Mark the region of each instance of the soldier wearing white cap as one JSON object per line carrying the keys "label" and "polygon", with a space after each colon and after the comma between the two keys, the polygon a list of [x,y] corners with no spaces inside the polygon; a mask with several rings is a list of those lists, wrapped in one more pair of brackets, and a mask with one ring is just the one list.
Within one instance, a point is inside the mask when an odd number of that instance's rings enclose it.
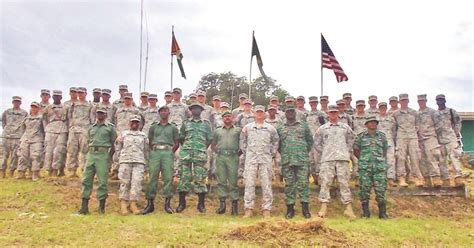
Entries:
{"label": "soldier wearing white cap", "polygon": [[[395,132],[396,130],[395,121],[393,117],[387,113],[387,102],[381,102],[378,104],[379,110],[379,114],[378,121],[379,119],[378,129],[385,133],[387,140],[388,144],[388,148],[386,156],[387,168],[387,173],[388,185],[391,187],[397,187],[396,180],[397,180],[396,175],[396,170],[395,147]],[[397,100],[398,103],[398,97]]]}
{"label": "soldier wearing white cap", "polygon": [[45,128],[45,136],[44,147],[45,151],[44,158],[44,164],[49,176],[63,176],[64,172],[68,130],[65,113],[65,108],[61,102],[62,98],[62,91],[58,90],[53,90],[53,103],[45,108],[43,112],[43,124]]}
{"label": "soldier wearing white cap", "polygon": [[46,89],[41,89],[41,95],[40,93],[41,101],[39,102],[40,108],[40,109],[42,112],[44,108],[50,104],[49,99],[51,98],[51,94],[50,90]]}
{"label": "soldier wearing white cap", "polygon": [[[20,108],[22,100],[22,98],[18,96],[12,96],[12,103],[13,107],[4,111],[2,114],[2,126],[3,130],[2,137],[3,152],[2,163],[0,169],[0,178],[4,178],[6,171],[9,166],[9,174],[12,178],[14,173],[18,166],[18,155],[17,151],[20,143],[20,139],[23,134],[25,130],[21,124],[26,117],[28,116],[28,112],[25,110]],[[7,164],[10,158],[10,165]]]}
{"label": "soldier wearing white cap", "polygon": [[102,94],[101,96],[102,100],[98,107],[96,108],[100,108],[99,107],[105,110],[106,110],[107,114],[106,121],[110,123],[115,124],[115,113],[117,109],[116,108],[110,101],[111,94],[111,90],[109,89],[103,89],[101,90]]}
{"label": "soldier wearing white cap", "polygon": [[232,109],[232,114],[234,121],[235,121],[237,117],[240,113],[244,112],[244,107],[245,103],[248,98],[248,95],[244,93],[240,93],[242,94],[239,94],[239,106],[233,110]]}

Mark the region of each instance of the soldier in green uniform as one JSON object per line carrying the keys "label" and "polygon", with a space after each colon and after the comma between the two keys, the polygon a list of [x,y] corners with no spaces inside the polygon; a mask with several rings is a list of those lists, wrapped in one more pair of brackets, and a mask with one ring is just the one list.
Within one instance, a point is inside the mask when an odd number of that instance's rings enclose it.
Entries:
{"label": "soldier in green uniform", "polygon": [[226,211],[226,198],[229,196],[232,203],[231,215],[238,215],[238,201],[239,195],[237,183],[238,179],[238,168],[239,156],[241,153],[239,149],[239,140],[241,129],[233,125],[233,119],[231,111],[227,111],[222,114],[224,126],[215,130],[213,134],[212,145],[212,149],[217,153],[216,162],[217,193],[220,201],[220,205],[216,212],[218,214],[224,214]]}
{"label": "soldier in green uniform", "polygon": [[363,212],[363,217],[370,218],[369,203],[371,188],[373,187],[375,192],[379,210],[379,218],[383,219],[387,219],[388,217],[386,213],[386,197],[385,195],[387,187],[387,171],[386,156],[388,148],[388,142],[385,134],[377,129],[379,122],[375,116],[369,116],[365,122],[366,130],[358,134],[354,146],[354,154],[359,158],[359,170],[358,170],[360,185],[360,190],[359,194]]}
{"label": "soldier in green uniform", "polygon": [[198,194],[199,199],[197,207],[199,212],[204,213],[205,211],[205,195],[207,192],[207,188],[205,182],[205,178],[207,174],[206,168],[204,167],[207,160],[207,149],[211,142],[212,138],[211,126],[209,121],[201,119],[201,113],[204,109],[200,103],[194,102],[188,107],[192,114],[192,118],[184,121],[180,130],[179,139],[181,146],[179,155],[180,159],[179,165],[180,167],[180,181],[177,189],[179,193],[179,204],[176,210],[178,213],[183,211],[186,207],[186,195],[191,189],[191,181],[194,181],[194,192]]}
{"label": "soldier in green uniform", "polygon": [[179,131],[176,126],[168,121],[169,119],[170,111],[168,106],[164,105],[158,109],[159,117],[160,120],[152,123],[149,130],[148,135],[150,146],[149,175],[149,180],[147,186],[146,193],[147,205],[142,213],[147,214],[154,211],[154,201],[157,191],[158,176],[160,172],[163,180],[163,195],[165,199],[164,211],[170,214],[173,213],[170,203],[172,196],[173,165],[174,161],[174,152],[179,148]]}
{"label": "soldier in green uniform", "polygon": [[87,142],[88,146],[87,161],[85,167],[83,178],[81,195],[82,199],[82,206],[78,213],[85,215],[89,213],[88,206],[89,199],[92,192],[93,184],[93,180],[96,172],[99,184],[97,190],[97,198],[99,201],[99,214],[105,214],[105,201],[107,197],[107,184],[108,172],[111,161],[111,155],[114,151],[114,143],[117,136],[114,125],[106,121],[107,115],[107,110],[104,108],[97,108],[96,113],[96,121],[88,131],[87,134]]}
{"label": "soldier in green uniform", "polygon": [[298,191],[302,207],[302,213],[305,219],[311,217],[309,210],[309,195],[310,191],[309,186],[309,153],[313,144],[313,139],[310,130],[306,121],[300,120],[296,117],[296,111],[294,105],[288,105],[285,110],[286,120],[277,127],[277,131],[280,138],[279,147],[279,151],[281,155],[281,166],[282,174],[285,180],[285,194],[287,209],[286,218],[289,219],[293,218],[295,214],[294,208],[296,195]]}

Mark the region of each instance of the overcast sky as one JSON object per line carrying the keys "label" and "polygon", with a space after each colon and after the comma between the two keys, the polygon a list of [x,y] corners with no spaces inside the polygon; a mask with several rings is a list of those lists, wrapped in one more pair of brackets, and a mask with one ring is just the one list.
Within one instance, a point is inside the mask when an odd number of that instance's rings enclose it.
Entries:
{"label": "overcast sky", "polygon": [[[460,111],[474,111],[473,62],[473,46],[474,42],[472,1],[377,1],[158,1],[144,0],[145,11],[148,17],[149,53],[147,91],[159,94],[161,103],[164,91],[170,89],[170,60],[171,26],[175,25],[175,34],[184,55],[183,63],[188,79],[181,79],[177,65],[174,72],[174,85],[182,88],[186,95],[195,88],[201,76],[211,72],[219,73],[229,71],[241,76],[249,77],[249,68],[252,30],[254,30],[263,60],[265,72],[295,96],[320,95],[320,33],[322,32],[349,78],[349,82],[337,83],[332,71],[324,70],[324,92],[333,104],[345,92],[352,92],[354,101],[374,94],[379,96],[379,101],[400,93],[410,93],[410,106],[417,109],[416,94],[428,94],[430,106],[435,107],[434,98],[436,94],[445,93],[449,105]],[[30,101],[39,100],[39,91],[43,88],[63,90],[66,94],[69,86],[86,86],[90,93],[94,87],[111,88],[116,99],[119,84],[127,83],[136,96],[139,88],[140,1],[103,1],[99,0],[67,1],[0,1],[0,37],[1,95],[0,112],[10,106],[12,95],[24,96],[23,108],[28,108]],[[260,74],[254,62],[253,78]]]}

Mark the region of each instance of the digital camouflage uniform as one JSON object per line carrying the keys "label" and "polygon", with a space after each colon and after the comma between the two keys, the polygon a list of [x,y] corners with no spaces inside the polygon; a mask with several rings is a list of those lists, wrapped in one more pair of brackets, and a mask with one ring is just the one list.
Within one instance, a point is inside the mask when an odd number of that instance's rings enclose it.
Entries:
{"label": "digital camouflage uniform", "polygon": [[[122,105],[122,106],[118,108],[115,114],[115,128],[118,136],[120,136],[121,132],[122,132],[129,129],[129,121],[132,116],[139,116],[141,120],[143,120],[143,118],[140,111],[137,107],[133,106],[128,106]],[[114,156],[113,164],[112,167],[112,171],[116,173],[119,169],[120,165],[118,161],[118,157]],[[142,121],[141,121],[140,127],[141,129],[142,125],[143,121]]]}
{"label": "digital camouflage uniform", "polygon": [[[325,113],[321,111],[318,110],[314,111],[309,111],[307,118],[307,122],[313,138],[314,140],[315,134],[316,132],[319,127],[327,122],[327,118],[326,113]],[[310,157],[310,171],[311,175],[318,177],[320,169],[320,160],[319,155],[315,150],[313,146],[309,155]]]}
{"label": "digital camouflage uniform", "polygon": [[160,117],[159,116],[158,109],[157,105],[156,107],[152,107],[150,106],[141,114],[143,114],[144,122],[142,130],[144,133],[148,135],[151,125],[155,122],[159,122]]}
{"label": "digital camouflage uniform", "polygon": [[[273,160],[274,163],[273,168],[273,172],[274,176],[279,175],[281,175],[281,156],[279,152],[277,152],[274,159]],[[278,116],[278,114],[276,114],[274,119],[270,119],[268,115],[267,116],[265,120],[265,122],[271,125],[276,128],[282,121],[281,116],[282,115]],[[243,169],[243,164],[244,160],[242,158],[242,171]],[[284,113],[283,116],[284,118]]]}
{"label": "digital camouflage uniform", "polygon": [[378,119],[379,121],[378,130],[384,133],[387,139],[388,147],[386,156],[387,168],[387,178],[389,179],[396,180],[397,177],[396,170],[395,147],[394,140],[395,129],[396,131],[395,121],[392,116],[387,115],[383,116],[379,115]]}
{"label": "digital camouflage uniform", "polygon": [[294,205],[295,203],[297,192],[299,195],[300,201],[304,203],[309,203],[310,199],[309,198],[310,191],[309,186],[309,153],[313,145],[313,139],[307,123],[303,121],[296,120],[293,124],[286,121],[277,126],[277,130],[279,138],[279,149],[281,156],[281,166],[282,174],[285,180],[285,197],[287,205]]}
{"label": "digital camouflage uniform", "polygon": [[30,168],[32,172],[39,172],[43,165],[43,156],[44,148],[43,150],[44,135],[43,118],[40,112],[35,116],[29,115],[23,120],[22,124],[25,131],[22,136],[20,140],[19,151],[18,149],[19,157],[18,170],[23,172]]}
{"label": "digital camouflage uniform", "polygon": [[243,127],[250,123],[251,123],[255,121],[254,114],[251,110],[250,112],[243,112],[239,114],[236,118],[234,122],[235,125],[239,127]]}
{"label": "digital camouflage uniform", "polygon": [[68,135],[68,130],[64,108],[62,104],[57,105],[53,103],[45,108],[43,112],[43,118],[46,135],[45,133],[45,137],[44,146],[45,152],[44,165],[48,171],[55,170],[59,170],[64,168],[64,166],[66,155],[66,150]]}
{"label": "digital camouflage uniform", "polygon": [[261,206],[262,210],[271,210],[273,199],[271,182],[272,174],[272,159],[276,154],[279,144],[279,139],[278,134],[275,128],[269,124],[264,122],[263,124],[259,125],[253,122],[243,127],[240,137],[240,149],[242,150],[245,161],[245,165],[243,175],[245,183],[244,204],[245,209],[253,209],[255,204],[255,190],[257,174],[258,174],[261,182],[262,194],[263,194]]}
{"label": "digital camouflage uniform", "polygon": [[[169,108],[170,115],[169,116],[169,122],[175,125],[179,130],[181,127],[183,122],[189,118],[190,116],[189,110],[187,105],[180,102],[175,102],[173,101],[167,105]],[[175,173],[178,173],[179,167],[179,156],[181,147],[175,152],[174,161],[174,167]]]}
{"label": "digital camouflage uniform", "polygon": [[3,158],[0,170],[7,170],[8,168],[7,163],[10,158],[10,170],[13,171],[17,169],[18,165],[18,155],[17,151],[20,143],[20,139],[23,134],[25,130],[22,124],[24,119],[28,116],[28,112],[22,109],[17,109],[11,108],[4,111],[2,115],[2,125],[3,131],[2,136],[3,154]]}
{"label": "digital camouflage uniform", "polygon": [[[304,109],[297,109],[299,108],[295,109],[296,113],[296,119],[301,122],[305,122],[307,121],[307,117],[310,111],[307,111],[309,110],[302,108]],[[284,112],[282,117],[284,118]]]}

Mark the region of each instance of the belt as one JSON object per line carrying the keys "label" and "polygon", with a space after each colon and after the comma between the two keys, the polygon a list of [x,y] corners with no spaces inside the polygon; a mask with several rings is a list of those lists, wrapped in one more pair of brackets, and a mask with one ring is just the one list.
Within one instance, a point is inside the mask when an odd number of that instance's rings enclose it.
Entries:
{"label": "belt", "polygon": [[233,150],[219,150],[218,149],[217,154],[226,155],[233,155],[237,154],[237,151]]}
{"label": "belt", "polygon": [[109,152],[109,147],[89,147],[89,151],[96,152]]}
{"label": "belt", "polygon": [[171,146],[167,145],[153,145],[153,150],[171,150],[172,148]]}

